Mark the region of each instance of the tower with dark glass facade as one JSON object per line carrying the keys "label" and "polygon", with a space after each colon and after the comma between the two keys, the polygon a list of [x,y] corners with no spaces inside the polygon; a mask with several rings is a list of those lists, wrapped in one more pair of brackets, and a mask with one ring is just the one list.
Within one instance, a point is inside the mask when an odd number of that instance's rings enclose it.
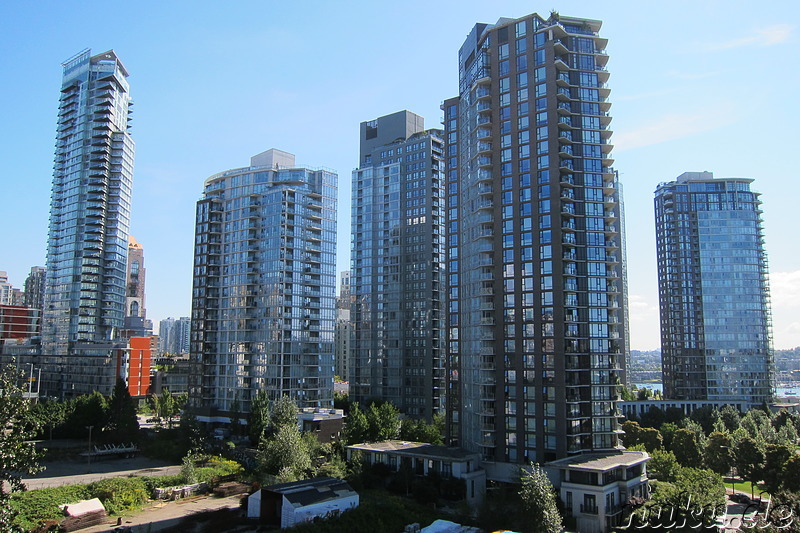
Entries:
{"label": "tower with dark glass facade", "polygon": [[772,357],[767,259],[763,244],[760,194],[750,190],[751,178],[714,178],[712,172],[685,172],[674,181],[660,184],[655,193],[655,205],[664,392],[667,399],[745,402],[758,407],[772,400],[771,374]]}
{"label": "tower with dark glass facade", "polygon": [[443,102],[447,162],[446,209],[448,320],[448,433],[452,441],[497,465],[547,461],[570,454],[613,449],[618,446],[617,389],[623,378],[625,355],[624,271],[621,262],[620,200],[616,173],[612,170],[606,40],[599,35],[601,21],[553,15],[545,19],[536,14],[475,26],[459,51],[459,96]]}
{"label": "tower with dark glass facade", "polygon": [[333,399],[335,300],[336,173],[297,166],[293,154],[272,149],[251,158],[250,166],[222,172],[206,179],[202,198],[197,203],[190,352],[191,370],[188,393],[201,421],[249,412],[250,400],[263,388],[273,400],[287,394],[301,407],[331,407]]}
{"label": "tower with dark glass facade", "polygon": [[401,412],[416,418],[430,418],[444,409],[444,339],[443,320],[444,218],[443,143],[441,129],[425,130],[423,118],[408,111],[402,111],[360,124],[360,166],[353,173],[351,276],[350,280],[352,333],[350,377],[350,397],[356,401],[383,400],[393,403]]}

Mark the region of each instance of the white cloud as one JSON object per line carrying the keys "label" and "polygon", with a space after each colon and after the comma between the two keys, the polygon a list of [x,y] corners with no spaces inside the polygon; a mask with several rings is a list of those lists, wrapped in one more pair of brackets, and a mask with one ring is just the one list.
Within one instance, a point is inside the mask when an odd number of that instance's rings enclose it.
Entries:
{"label": "white cloud", "polygon": [[692,113],[684,113],[670,114],[655,118],[633,130],[615,132],[614,141],[616,152],[653,145],[682,138],[728,125],[734,122],[736,114],[731,111],[730,106],[718,106],[718,107]]}
{"label": "white cloud", "polygon": [[783,43],[789,40],[793,31],[794,27],[788,24],[778,24],[772,26],[756,29],[751,34],[741,38],[728,41],[713,43],[707,43],[703,46],[709,51],[726,50],[750,46],[769,46]]}

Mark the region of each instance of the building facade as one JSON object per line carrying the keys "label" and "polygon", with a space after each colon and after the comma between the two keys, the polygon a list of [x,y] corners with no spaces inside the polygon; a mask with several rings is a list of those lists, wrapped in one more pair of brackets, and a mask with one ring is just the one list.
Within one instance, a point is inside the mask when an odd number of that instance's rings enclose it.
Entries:
{"label": "building facade", "polygon": [[502,18],[494,25],[476,24],[459,51],[459,96],[443,102],[447,164],[448,418],[447,430],[452,443],[476,452],[499,469],[489,477],[501,478],[503,468],[512,477],[518,463],[550,461],[571,454],[608,450],[618,447],[617,388],[624,379],[625,347],[624,274],[621,262],[620,202],[617,176],[611,167],[606,39],[599,35],[601,21],[552,15],[546,19],[534,14],[517,19]]}
{"label": "building facade", "polygon": [[402,111],[360,124],[360,167],[353,172],[352,238],[350,289],[352,297],[352,363],[350,369],[350,398],[363,403],[374,399],[389,401],[402,412],[416,418],[430,418],[444,409],[444,346],[442,281],[444,262],[444,176],[442,130],[425,130],[423,118],[408,111]]}
{"label": "building facade", "polygon": [[0,271],[0,305],[13,305],[12,302],[13,286],[8,280],[8,275],[6,271]]}
{"label": "building facade", "polygon": [[233,411],[249,412],[250,399],[262,388],[274,399],[287,394],[302,407],[332,407],[333,391],[335,294],[336,173],[296,166],[294,155],[272,149],[251,158],[251,166],[219,173],[206,180],[203,195],[197,206],[190,360],[192,365],[189,386],[190,399],[198,411],[199,420],[225,422]]}
{"label": "building facade", "polygon": [[24,306],[38,310],[41,315],[44,305],[45,279],[46,275],[46,268],[41,266],[33,266],[24,284]]}
{"label": "building facade", "polygon": [[177,319],[170,317],[159,322],[159,350],[162,355],[180,355],[189,353],[191,321],[189,317],[181,317]]}
{"label": "building facade", "polygon": [[113,350],[125,316],[125,275],[133,170],[134,144],[129,131],[131,103],[127,71],[113,50],[95,56],[87,49],[64,63],[58,121],[47,252],[47,267],[42,336],[43,393],[59,396],[88,393],[96,390],[110,395],[116,380]]}
{"label": "building facade", "polygon": [[750,190],[751,178],[714,178],[712,172],[686,172],[671,182],[659,184],[655,194],[656,236],[658,264],[664,392],[667,399],[684,400],[746,401],[750,406],[759,406],[772,400],[772,352],[767,260],[764,243],[759,194]]}
{"label": "building facade", "polygon": [[126,306],[124,326],[126,336],[148,336],[152,334],[152,322],[146,318],[145,295],[145,281],[144,248],[133,236],[129,236],[128,249],[128,257],[126,271]]}

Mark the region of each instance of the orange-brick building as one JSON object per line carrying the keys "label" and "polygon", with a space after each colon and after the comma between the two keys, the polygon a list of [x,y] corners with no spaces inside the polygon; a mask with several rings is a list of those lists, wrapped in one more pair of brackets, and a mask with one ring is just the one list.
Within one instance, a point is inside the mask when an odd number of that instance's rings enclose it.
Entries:
{"label": "orange-brick building", "polygon": [[128,342],[128,348],[124,351],[121,350],[117,360],[117,374],[125,379],[128,385],[128,390],[132,397],[142,397],[148,395],[150,384],[151,358],[152,354],[150,337],[131,337]]}

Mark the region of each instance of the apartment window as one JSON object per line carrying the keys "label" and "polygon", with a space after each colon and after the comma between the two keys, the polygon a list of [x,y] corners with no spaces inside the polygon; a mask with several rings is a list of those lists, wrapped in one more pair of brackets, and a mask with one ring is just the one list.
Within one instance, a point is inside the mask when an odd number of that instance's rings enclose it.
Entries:
{"label": "apartment window", "polygon": [[526,51],[527,41],[525,37],[522,37],[516,41],[516,53],[519,54],[524,54]]}
{"label": "apartment window", "polygon": [[504,78],[500,78],[499,83],[500,92],[502,93],[511,91],[510,90],[510,78],[506,77],[502,77]]}
{"label": "apartment window", "polygon": [[509,45],[506,43],[498,45],[498,58],[502,60],[503,59],[507,59],[509,55]]}
{"label": "apartment window", "polygon": [[[524,21],[517,22],[515,28],[515,33],[516,37],[521,37],[525,35],[526,33],[526,21],[522,20]],[[525,41],[524,37],[519,41]]]}

